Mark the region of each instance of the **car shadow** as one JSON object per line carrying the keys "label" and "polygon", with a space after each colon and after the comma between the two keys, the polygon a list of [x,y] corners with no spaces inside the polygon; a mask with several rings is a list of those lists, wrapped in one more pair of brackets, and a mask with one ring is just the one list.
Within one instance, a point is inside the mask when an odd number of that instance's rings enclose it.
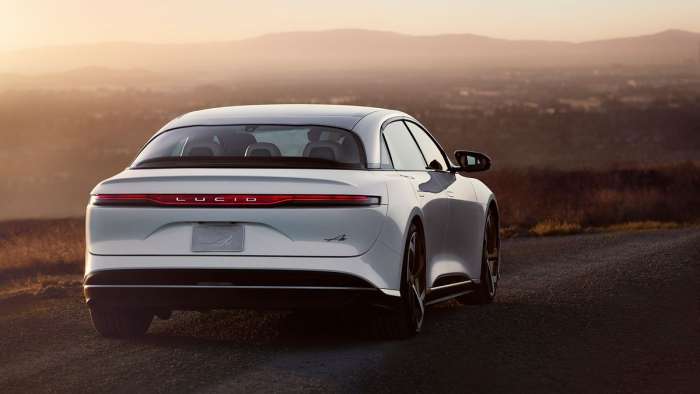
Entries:
{"label": "car shadow", "polygon": [[343,346],[377,342],[370,334],[366,323],[370,317],[368,312],[349,310],[258,311],[235,310],[231,311],[192,312],[176,312],[170,320],[164,321],[155,320],[148,334],[138,342],[159,346],[179,346],[212,344],[218,346],[244,347],[249,346],[301,347],[305,348]]}

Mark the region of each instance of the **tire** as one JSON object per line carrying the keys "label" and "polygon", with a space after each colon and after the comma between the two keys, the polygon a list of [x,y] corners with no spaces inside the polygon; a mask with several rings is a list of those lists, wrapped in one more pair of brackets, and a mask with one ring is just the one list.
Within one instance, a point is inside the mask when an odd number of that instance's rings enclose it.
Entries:
{"label": "tire", "polygon": [[149,328],[153,318],[153,314],[142,310],[107,308],[91,307],[90,312],[93,325],[97,332],[104,337],[111,338],[133,338],[143,336]]}
{"label": "tire", "polygon": [[401,299],[397,308],[392,311],[378,311],[373,317],[371,323],[371,330],[374,337],[382,339],[405,339],[413,337],[421,328],[425,310],[424,304],[425,294],[425,272],[425,250],[423,238],[417,224],[413,223],[410,227],[404,252],[401,280]]}
{"label": "tire", "polygon": [[458,297],[457,300],[462,303],[471,305],[488,304],[494,300],[498,286],[498,282],[500,278],[500,238],[498,224],[498,219],[494,210],[490,209],[487,218],[484,233],[484,237],[482,249],[482,257],[480,281],[473,292]]}

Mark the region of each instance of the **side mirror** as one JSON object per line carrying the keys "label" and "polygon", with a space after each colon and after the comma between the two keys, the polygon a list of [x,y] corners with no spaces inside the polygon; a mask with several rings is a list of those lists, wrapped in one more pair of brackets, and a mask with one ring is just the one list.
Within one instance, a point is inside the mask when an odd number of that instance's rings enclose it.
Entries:
{"label": "side mirror", "polygon": [[488,170],[491,166],[491,159],[483,153],[469,151],[459,150],[455,152],[455,158],[460,167],[455,170],[466,172],[475,172],[484,171]]}

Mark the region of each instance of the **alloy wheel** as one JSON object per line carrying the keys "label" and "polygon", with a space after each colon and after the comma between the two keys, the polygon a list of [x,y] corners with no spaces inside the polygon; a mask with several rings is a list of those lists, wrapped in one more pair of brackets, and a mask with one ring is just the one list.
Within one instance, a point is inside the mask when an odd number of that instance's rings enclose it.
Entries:
{"label": "alloy wheel", "polygon": [[424,255],[421,244],[419,243],[417,231],[413,231],[410,236],[406,256],[407,260],[406,265],[406,274],[407,296],[408,309],[413,323],[417,332],[421,328],[425,311],[424,301],[425,295],[425,290],[421,279],[424,271],[423,257]]}
{"label": "alloy wheel", "polygon": [[485,267],[487,271],[485,278],[488,289],[489,296],[491,297],[495,296],[497,285],[500,278],[499,252],[500,246],[500,241],[498,231],[492,218],[492,215],[488,215],[487,218],[486,229],[486,233],[484,241],[484,253],[486,261]]}

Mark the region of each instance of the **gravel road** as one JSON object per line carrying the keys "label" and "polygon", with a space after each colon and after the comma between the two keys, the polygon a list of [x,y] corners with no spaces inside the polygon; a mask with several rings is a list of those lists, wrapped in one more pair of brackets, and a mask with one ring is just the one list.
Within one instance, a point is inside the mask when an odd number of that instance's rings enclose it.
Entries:
{"label": "gravel road", "polygon": [[696,392],[700,391],[700,228],[676,230],[517,239],[504,242],[503,278],[496,303],[486,306],[462,306],[452,302],[430,308],[421,335],[409,341],[375,342],[357,334],[361,321],[340,312],[321,314],[241,311],[204,313],[176,313],[170,321],[155,320],[146,338],[135,341],[105,340],[94,334],[78,288],[58,298],[29,298],[0,302],[0,391],[5,393],[45,391],[190,392],[320,391],[379,392]]}

